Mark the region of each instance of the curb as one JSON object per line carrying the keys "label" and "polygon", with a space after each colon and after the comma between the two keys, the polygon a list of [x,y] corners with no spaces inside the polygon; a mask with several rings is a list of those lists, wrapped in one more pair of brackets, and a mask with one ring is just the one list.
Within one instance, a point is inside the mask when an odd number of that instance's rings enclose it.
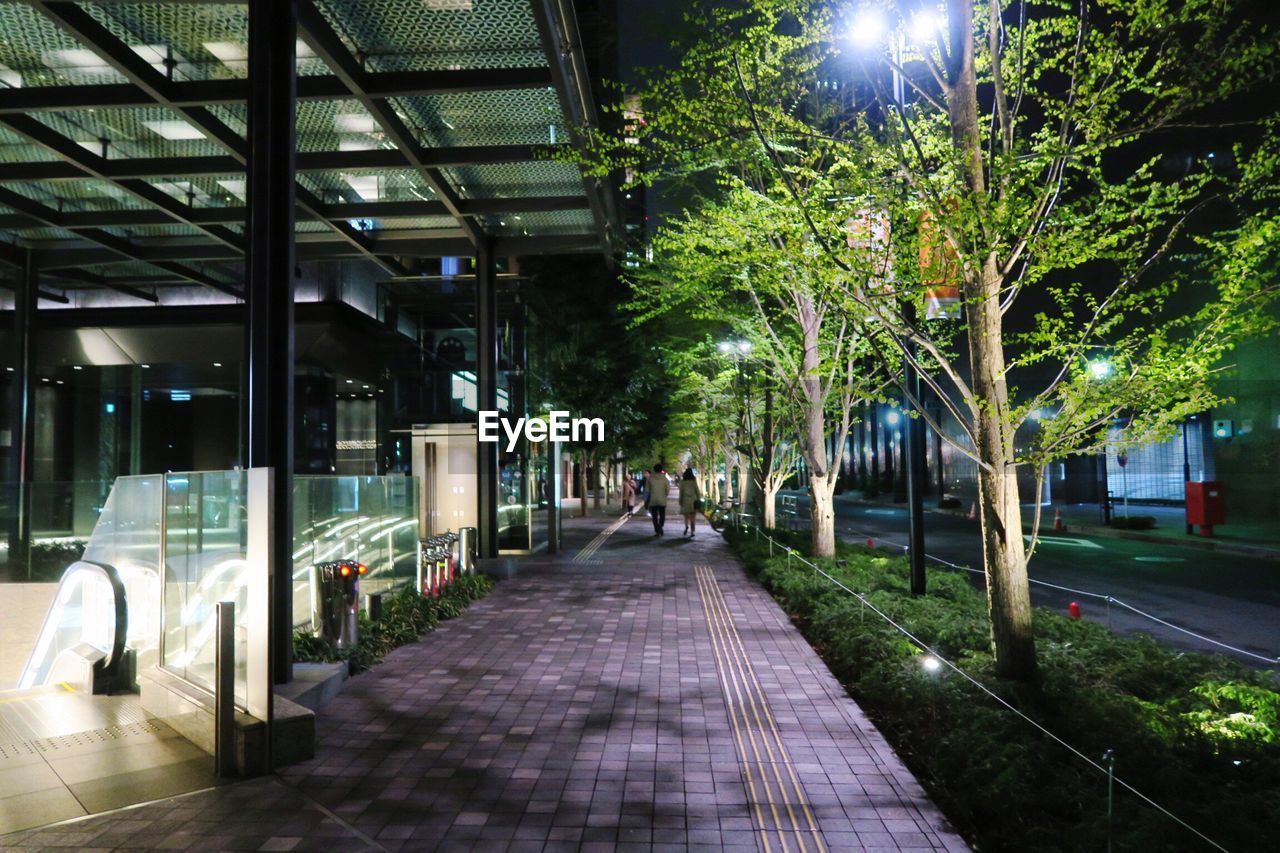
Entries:
{"label": "curb", "polygon": [[[1280,562],[1280,549],[1229,542],[1211,539],[1182,539],[1139,531],[1119,530],[1101,526],[1069,523],[1066,531],[1104,538],[1126,539],[1157,544],[1195,548],[1227,554],[1233,554]],[[867,506],[884,506],[883,502],[841,495],[835,499],[850,503]],[[956,510],[933,507],[926,507],[924,512],[966,518],[968,514],[963,510]],[[1052,529],[1045,532],[1043,522],[1041,532],[1053,533]]]}

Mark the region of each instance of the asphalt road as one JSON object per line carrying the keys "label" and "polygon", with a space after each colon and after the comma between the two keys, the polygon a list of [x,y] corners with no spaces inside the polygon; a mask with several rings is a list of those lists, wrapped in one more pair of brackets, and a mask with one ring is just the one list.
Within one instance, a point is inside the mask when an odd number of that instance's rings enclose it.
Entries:
{"label": "asphalt road", "polygon": [[[1033,583],[1039,581],[1111,597],[1202,636],[1275,660],[1280,654],[1280,562],[1169,545],[1105,537],[1092,537],[1069,532],[1043,535],[1030,565],[1033,604],[1065,612],[1070,601],[1079,602],[1085,618],[1107,624],[1121,633],[1143,631],[1175,647],[1205,651],[1225,650],[1098,598],[1056,590]],[[845,541],[858,542],[873,536],[877,545],[901,551],[907,543],[908,517],[904,506],[857,504],[837,498],[837,532]],[[978,523],[956,515],[925,511],[926,553],[959,565],[981,569],[981,545]],[[802,525],[807,527],[808,497],[802,493],[786,493],[795,496]],[[1265,668],[1267,663],[1232,653],[1233,658]],[[929,572],[949,571],[931,562]],[[982,585],[981,574],[970,574],[976,584]]]}

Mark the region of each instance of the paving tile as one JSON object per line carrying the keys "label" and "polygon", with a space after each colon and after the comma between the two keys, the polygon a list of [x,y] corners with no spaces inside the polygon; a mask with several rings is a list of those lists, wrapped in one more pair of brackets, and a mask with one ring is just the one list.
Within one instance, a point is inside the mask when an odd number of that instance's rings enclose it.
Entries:
{"label": "paving tile", "polygon": [[[747,778],[789,786],[799,829],[810,813],[829,850],[868,848],[966,850],[904,766],[768,595],[745,575],[719,538],[707,531],[693,540],[645,535],[646,521],[635,518],[604,541],[590,564],[572,562],[573,554],[604,529],[607,519],[567,519],[564,557],[535,556],[516,563],[514,573],[462,618],[443,623],[423,641],[391,652],[382,666],[355,678],[317,717],[317,757],[269,779],[253,780],[132,809],[126,821],[107,815],[0,839],[0,846],[76,848],[116,844],[133,849],[359,850],[758,850],[762,828],[777,833],[766,800],[758,811]],[[775,762],[744,763],[733,700],[727,700],[706,599],[695,566],[705,566],[736,648],[752,668],[760,707],[769,709]],[[179,764],[187,757],[175,746],[156,748]]]}

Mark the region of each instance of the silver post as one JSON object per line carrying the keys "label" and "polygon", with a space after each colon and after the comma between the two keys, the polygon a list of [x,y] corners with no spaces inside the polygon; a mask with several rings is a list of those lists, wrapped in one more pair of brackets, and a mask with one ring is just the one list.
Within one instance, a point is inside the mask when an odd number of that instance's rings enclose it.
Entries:
{"label": "silver post", "polygon": [[231,776],[236,775],[234,682],[235,672],[235,604],[231,601],[224,601],[216,604],[216,625],[217,641],[215,659],[215,765],[219,776]]}
{"label": "silver post", "polygon": [[1107,852],[1112,853],[1112,842],[1114,794],[1114,771],[1116,756],[1113,749],[1107,749],[1102,757],[1107,766],[1108,785],[1107,790]]}

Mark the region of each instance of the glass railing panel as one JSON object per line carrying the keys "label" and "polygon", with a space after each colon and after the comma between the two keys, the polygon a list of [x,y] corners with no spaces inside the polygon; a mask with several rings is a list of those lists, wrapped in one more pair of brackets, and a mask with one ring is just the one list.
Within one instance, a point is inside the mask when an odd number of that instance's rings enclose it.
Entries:
{"label": "glass railing panel", "polygon": [[222,601],[233,601],[236,607],[235,696],[242,707],[247,700],[248,623],[252,617],[248,599],[247,524],[247,483],[244,471],[219,471],[166,474],[164,508],[165,546],[164,630],[162,658],[163,667],[205,690],[214,691],[216,643],[216,605]]}
{"label": "glass railing panel", "polygon": [[365,564],[369,571],[361,580],[361,593],[381,592],[412,581],[416,573],[419,490],[416,477],[392,476],[300,476],[294,478],[294,619],[297,626],[311,626],[313,619],[313,567],[319,563],[348,559]]}

